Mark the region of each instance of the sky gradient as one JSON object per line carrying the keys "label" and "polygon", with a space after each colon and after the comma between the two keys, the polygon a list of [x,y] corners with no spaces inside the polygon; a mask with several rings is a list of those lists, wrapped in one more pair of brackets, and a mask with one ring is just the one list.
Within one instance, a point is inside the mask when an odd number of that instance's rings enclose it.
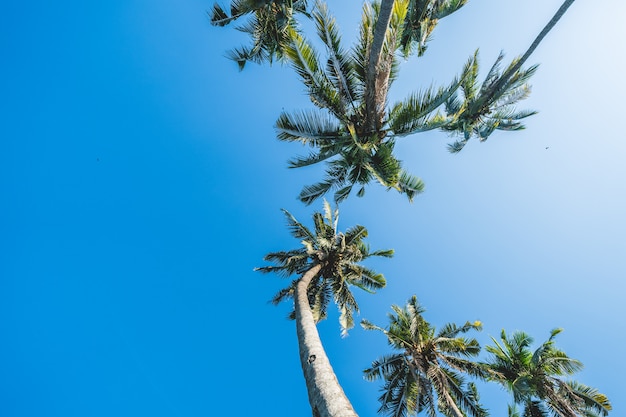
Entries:
{"label": "sky gradient", "polygon": [[[240,73],[224,52],[246,40],[231,28],[211,28],[205,13],[213,3],[199,0],[114,0],[98,4],[71,0],[58,5],[36,0],[8,4],[0,17],[0,210],[0,415],[9,417],[210,416],[249,414],[278,417],[311,415],[298,359],[294,323],[286,320],[290,305],[272,306],[267,302],[287,281],[253,272],[267,252],[298,247],[287,231],[281,208],[287,209],[306,225],[321,202],[305,207],[296,198],[302,186],[319,180],[322,167],[288,170],[286,160],[306,149],[276,141],[274,124],[280,111],[312,108],[301,84],[289,67],[251,65]],[[578,0],[529,61],[542,64],[531,82],[534,92],[520,107],[538,110],[522,132],[497,132],[484,143],[470,142],[459,155],[448,154],[445,145],[452,140],[439,131],[402,139],[396,147],[406,169],[425,180],[426,191],[409,204],[404,197],[372,184],[362,199],[353,196],[340,206],[340,230],[359,223],[367,227],[372,249],[395,248],[396,257],[367,263],[387,276],[388,286],[375,295],[356,294],[362,317],[384,327],[391,304],[404,304],[413,293],[427,309],[424,317],[438,327],[448,322],[483,321],[484,329],[477,337],[484,346],[503,329],[528,331],[540,343],[554,327],[564,327],[556,345],[586,366],[575,378],[607,394],[618,417],[626,407],[621,380],[626,364],[613,359],[624,349],[626,229],[626,136],[619,124],[623,117],[626,6],[619,0],[596,2]],[[392,101],[429,84],[447,84],[477,47],[486,69],[503,49],[509,59],[523,52],[562,2],[556,1],[474,0],[438,26],[425,57],[404,62],[391,92]],[[354,328],[346,339],[340,337],[336,313],[318,327],[339,380],[361,417],[376,416],[378,384],[364,381],[360,372],[379,356],[389,352],[383,335]],[[330,2],[348,46],[355,38],[361,2]],[[495,386],[480,391],[493,416],[505,415],[509,397]]]}

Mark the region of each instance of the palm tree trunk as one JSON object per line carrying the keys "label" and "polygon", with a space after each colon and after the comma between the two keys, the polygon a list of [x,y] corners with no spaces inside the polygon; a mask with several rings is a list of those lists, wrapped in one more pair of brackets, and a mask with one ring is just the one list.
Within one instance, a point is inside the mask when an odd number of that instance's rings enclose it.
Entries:
{"label": "palm tree trunk", "polygon": [[369,53],[366,80],[366,96],[365,100],[366,108],[366,117],[368,121],[370,131],[376,131],[379,126],[376,126],[378,117],[377,116],[381,106],[385,104],[381,102],[381,94],[384,101],[386,95],[386,91],[382,92],[379,85],[379,75],[383,45],[391,19],[394,3],[395,0],[382,0],[378,16],[374,30],[373,38]]}
{"label": "palm tree trunk", "polygon": [[524,54],[513,67],[506,71],[495,85],[492,91],[498,91],[502,86],[505,83],[518,71],[538,46],[544,38],[552,29],[573,3],[576,0],[565,0],[552,18],[538,35]]}
{"label": "palm tree trunk", "polygon": [[317,264],[308,270],[297,283],[294,296],[295,302],[296,324],[300,358],[309,398],[314,417],[358,417],[337,379],[323,347],[310,306],[306,291],[311,281],[321,271],[321,265]]}

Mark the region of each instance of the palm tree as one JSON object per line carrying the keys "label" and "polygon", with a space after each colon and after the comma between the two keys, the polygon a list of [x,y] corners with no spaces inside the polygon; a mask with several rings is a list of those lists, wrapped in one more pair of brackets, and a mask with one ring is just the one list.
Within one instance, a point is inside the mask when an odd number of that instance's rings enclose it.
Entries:
{"label": "palm tree", "polygon": [[435,328],[422,317],[424,310],[414,295],[403,308],[395,305],[391,307],[395,314],[389,314],[390,323],[388,329],[380,328],[365,320],[361,324],[365,329],[382,331],[387,337],[389,343],[397,352],[383,357],[373,362],[371,367],[364,371],[366,380],[383,379],[384,383],[380,399],[381,405],[379,411],[394,417],[413,415],[425,410],[430,417],[435,417],[438,411],[447,416],[461,417],[470,416],[485,416],[486,412],[478,402],[478,394],[473,383],[465,384],[461,372],[476,376],[485,376],[481,366],[469,360],[480,353],[480,346],[476,339],[459,336],[471,330],[481,330],[482,326],[480,322],[467,322],[463,325],[447,324],[437,332]]}
{"label": "palm tree", "polygon": [[[574,381],[565,381],[562,377],[569,376],[582,369],[582,363],[569,357],[554,345],[554,339],[563,329],[556,329],[551,331],[549,339],[539,346],[534,352],[529,349],[533,339],[524,332],[515,332],[509,338],[503,329],[499,341],[492,338],[495,346],[487,346],[486,350],[492,355],[485,364],[490,379],[500,384],[513,394],[514,403],[523,406],[523,417],[545,417],[549,416],[568,417],[583,416],[587,417],[606,416],[612,408],[608,398],[595,389]],[[515,415],[512,411],[511,406],[508,413]]]}
{"label": "palm tree", "polygon": [[373,30],[378,9],[365,4],[362,17],[359,40],[351,52],[344,49],[334,20],[323,3],[317,3],[312,16],[316,25],[318,35],[328,54],[327,60],[321,61],[314,47],[300,34],[294,33],[292,42],[285,52],[292,65],[306,86],[311,100],[319,110],[290,113],[282,112],[276,124],[279,140],[300,142],[315,149],[309,155],[292,159],[288,165],[293,168],[327,161],[326,179],[316,184],[304,187],[299,198],[308,204],[333,189],[335,201],[340,203],[357,185],[359,197],[364,194],[364,186],[373,180],[390,189],[395,188],[410,199],[424,190],[422,181],[404,171],[399,160],[393,154],[396,139],[414,133],[440,128],[448,121],[438,110],[456,91],[461,83],[456,79],[448,86],[437,89],[433,87],[413,94],[403,101],[388,107],[386,102],[388,89],[396,77],[399,56],[395,53],[400,43],[403,22],[407,12],[408,0],[396,0],[393,5],[391,20],[382,49],[382,60],[376,72],[376,88],[370,85],[369,57],[374,37]]}
{"label": "palm tree", "polygon": [[284,56],[284,48],[290,41],[290,31],[296,31],[298,26],[294,15],[301,14],[307,16],[307,0],[232,0],[230,6],[230,14],[216,2],[209,13],[211,24],[218,26],[225,26],[241,18],[248,17],[248,21],[237,27],[238,30],[248,34],[252,41],[252,46],[236,48],[230,51],[227,56],[238,63],[239,69],[242,70],[248,61],[259,63],[264,62],[271,62],[275,59],[282,60]]}
{"label": "palm tree", "polygon": [[303,247],[293,250],[269,253],[264,259],[275,264],[256,269],[262,273],[275,272],[284,276],[298,275],[288,287],[280,291],[272,300],[275,304],[293,298],[295,308],[291,315],[296,321],[300,358],[313,415],[323,417],[356,416],[355,411],[340,386],[324,350],[315,324],[326,317],[327,309],[332,297],[340,312],[340,322],[343,334],[354,325],[353,316],[358,310],[358,306],[349,287],[352,285],[370,292],[385,286],[386,281],[383,276],[359,264],[363,260],[372,256],[392,257],[392,250],[370,251],[364,240],[367,236],[367,231],[362,225],[349,228],[345,233],[337,232],[338,211],[331,212],[329,203],[324,203],[324,214],[316,212],[313,216],[315,228],[313,232],[299,222],[288,212],[284,210],[291,234],[302,242]]}

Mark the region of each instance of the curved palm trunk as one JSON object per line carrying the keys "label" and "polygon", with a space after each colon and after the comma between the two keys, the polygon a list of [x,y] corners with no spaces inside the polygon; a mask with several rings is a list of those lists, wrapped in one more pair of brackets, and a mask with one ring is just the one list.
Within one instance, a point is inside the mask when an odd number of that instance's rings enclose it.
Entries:
{"label": "curved palm trunk", "polygon": [[300,358],[309,398],[314,417],[358,417],[339,383],[324,350],[309,303],[307,295],[307,289],[311,281],[321,270],[321,265],[318,264],[309,269],[297,283],[294,296],[295,302],[296,324]]}
{"label": "curved palm trunk", "polygon": [[544,38],[552,29],[573,3],[576,0],[565,0],[552,18],[542,30],[524,54],[515,65],[505,72],[498,82],[494,86],[493,91],[498,91],[502,86],[506,82],[518,71],[538,46]]}

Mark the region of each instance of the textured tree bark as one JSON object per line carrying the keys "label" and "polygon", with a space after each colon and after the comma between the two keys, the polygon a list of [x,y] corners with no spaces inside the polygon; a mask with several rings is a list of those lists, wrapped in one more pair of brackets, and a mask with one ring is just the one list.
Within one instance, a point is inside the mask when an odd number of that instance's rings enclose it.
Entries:
{"label": "textured tree bark", "polygon": [[311,281],[321,271],[321,265],[317,264],[310,269],[301,277],[296,286],[294,297],[295,302],[296,324],[300,358],[310,403],[314,417],[358,417],[339,383],[324,350],[309,303],[307,295],[307,289]]}
{"label": "textured tree bark", "polygon": [[376,126],[379,122],[378,114],[383,110],[384,102],[386,95],[386,89],[381,88],[380,81],[387,81],[381,75],[381,70],[385,70],[388,74],[388,69],[382,69],[381,66],[383,45],[391,19],[394,3],[395,0],[382,0],[374,31],[373,38],[369,53],[366,80],[365,102],[366,108],[366,116],[369,125],[366,127],[372,132],[377,131],[380,126]]}

